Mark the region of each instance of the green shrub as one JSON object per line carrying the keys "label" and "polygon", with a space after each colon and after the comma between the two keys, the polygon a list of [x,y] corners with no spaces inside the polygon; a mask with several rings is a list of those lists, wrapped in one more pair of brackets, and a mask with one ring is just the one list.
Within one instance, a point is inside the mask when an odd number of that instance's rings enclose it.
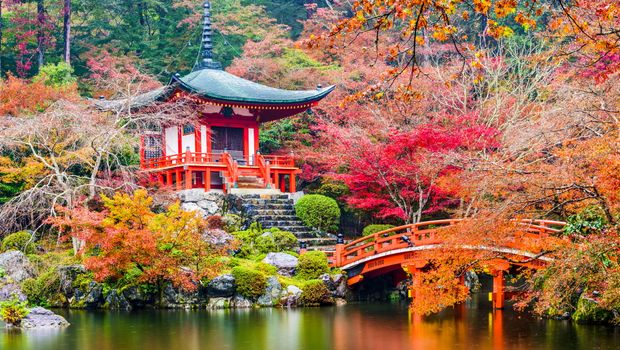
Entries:
{"label": "green shrub", "polygon": [[[241,246],[236,256],[244,258],[263,253],[263,254],[271,252],[280,252],[294,249],[297,245],[297,239],[292,233],[275,228],[263,229],[259,223],[252,223],[247,230],[234,232],[233,234],[237,239],[241,241]],[[269,234],[264,235],[265,232],[269,232]]]}
{"label": "green shrub", "polygon": [[297,246],[298,242],[297,238],[291,233],[287,231],[282,231],[276,228],[274,228],[264,232],[269,232],[270,234],[258,236],[255,240],[255,247],[259,253],[280,252],[294,249]]}
{"label": "green shrub", "polygon": [[309,280],[318,278],[321,275],[329,272],[329,265],[325,253],[320,251],[310,251],[300,255],[296,271],[296,275],[300,278]]}
{"label": "green shrub", "polygon": [[44,81],[45,85],[56,87],[60,87],[72,84],[78,80],[73,76],[73,68],[65,62],[60,62],[56,64],[47,64],[41,67],[38,74],[34,78],[35,81]]}
{"label": "green shrub", "polygon": [[60,286],[60,278],[55,268],[49,268],[35,278],[30,278],[23,281],[21,286],[23,292],[27,297],[30,304],[46,306],[49,299],[57,293],[58,293]]}
{"label": "green shrub", "polygon": [[233,232],[238,231],[240,230],[243,223],[243,219],[238,215],[234,214],[227,214],[222,217],[222,218],[224,222],[224,230],[228,232]]}
{"label": "green shrub", "polygon": [[322,195],[314,194],[302,196],[295,206],[297,216],[303,221],[305,225],[316,228],[320,230],[334,232],[338,230],[341,213],[337,203],[334,199]]}
{"label": "green shrub", "polygon": [[327,287],[321,280],[315,280],[306,281],[302,289],[302,293],[298,301],[301,306],[317,306],[331,304],[333,303],[333,299]]}
{"label": "green shrub", "polygon": [[267,285],[266,277],[263,273],[241,266],[237,266],[232,269],[232,275],[234,276],[237,287],[237,293],[250,299],[254,300],[264,293]]}
{"label": "green shrub", "polygon": [[568,234],[574,234],[587,235],[601,232],[607,225],[607,221],[604,212],[598,207],[591,206],[586,208],[578,214],[569,216],[567,219],[567,223],[563,231]]}
{"label": "green shrub", "polygon": [[20,326],[21,322],[29,313],[26,302],[20,302],[15,296],[11,299],[0,302],[0,316],[5,323],[15,326]]}
{"label": "green shrub", "polygon": [[34,253],[35,249],[35,245],[32,241],[32,236],[29,232],[25,231],[21,231],[10,234],[3,239],[2,244],[2,250],[5,251],[13,249],[22,251],[26,254],[30,254]]}
{"label": "green shrub", "polygon": [[364,227],[362,234],[364,236],[370,235],[375,233],[389,229],[394,227],[394,225],[386,224],[371,224]]}

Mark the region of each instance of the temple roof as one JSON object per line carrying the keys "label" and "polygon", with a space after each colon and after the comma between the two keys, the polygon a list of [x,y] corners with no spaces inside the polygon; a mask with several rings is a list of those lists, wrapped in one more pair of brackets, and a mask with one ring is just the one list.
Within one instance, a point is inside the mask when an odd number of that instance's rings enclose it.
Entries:
{"label": "temple roof", "polygon": [[310,90],[287,90],[270,87],[241,78],[222,70],[206,68],[194,71],[182,77],[174,76],[172,81],[178,83],[181,87],[191,93],[196,94],[208,99],[230,102],[236,102],[252,104],[296,104],[317,101],[328,95],[335,88],[332,86]]}

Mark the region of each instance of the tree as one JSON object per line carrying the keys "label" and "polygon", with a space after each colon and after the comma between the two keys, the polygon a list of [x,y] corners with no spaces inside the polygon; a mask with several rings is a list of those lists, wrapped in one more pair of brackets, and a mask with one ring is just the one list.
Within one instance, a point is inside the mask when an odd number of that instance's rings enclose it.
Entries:
{"label": "tree", "polygon": [[64,56],[64,60],[69,66],[71,63],[71,0],[63,0],[63,37],[64,45],[63,50]]}
{"label": "tree", "polygon": [[131,275],[137,283],[155,283],[162,292],[166,282],[171,282],[176,286],[193,292],[203,277],[209,279],[217,275],[220,265],[215,258],[216,253],[223,253],[202,239],[202,235],[206,228],[206,222],[195,212],[182,211],[178,202],[168,207],[164,212],[157,214],[152,211],[151,206],[153,202],[145,190],[138,190],[132,195],[118,193],[110,198],[102,196],[104,211],[94,212],[83,206],[62,210],[64,216],[51,219],[51,223],[63,232],[85,242],[79,252],[83,254],[85,267],[92,271],[97,281],[116,282]]}

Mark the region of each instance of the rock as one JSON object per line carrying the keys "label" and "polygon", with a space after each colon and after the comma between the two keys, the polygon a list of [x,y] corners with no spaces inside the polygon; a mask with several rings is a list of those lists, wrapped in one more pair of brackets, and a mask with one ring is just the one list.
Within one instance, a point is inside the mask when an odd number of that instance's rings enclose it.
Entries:
{"label": "rock", "polygon": [[332,281],[334,284],[335,288],[332,292],[332,296],[333,296],[337,298],[346,298],[349,293],[349,292],[346,275],[342,274],[339,274],[332,276]]}
{"label": "rock", "polygon": [[210,298],[207,305],[207,309],[227,309],[231,307],[231,299],[233,298],[225,298],[217,297],[215,298]]}
{"label": "rock", "polygon": [[465,285],[470,291],[471,292],[477,292],[480,288],[480,284],[479,279],[477,275],[474,271],[467,271],[465,275]]}
{"label": "rock", "polygon": [[334,300],[335,306],[342,306],[347,304],[347,301],[345,299],[341,298],[335,298]]}
{"label": "rock", "polygon": [[232,297],[234,293],[236,288],[235,279],[231,274],[224,274],[216,277],[208,283],[208,295],[212,297]]}
{"label": "rock", "polygon": [[280,296],[280,302],[282,306],[290,307],[294,307],[297,306],[298,301],[301,296],[302,292],[302,290],[296,286],[290,285],[285,289],[287,290],[283,290]]}
{"label": "rock", "polygon": [[35,270],[28,258],[21,251],[11,250],[4,253],[0,254],[0,267],[4,272],[4,277],[16,283],[20,283],[26,279],[35,277]]}
{"label": "rock", "polygon": [[248,299],[240,295],[235,295],[232,300],[231,303],[231,307],[236,308],[251,308],[252,306],[252,302]]}
{"label": "rock", "polygon": [[154,305],[156,300],[155,295],[151,293],[146,292],[138,286],[132,286],[125,289],[122,293],[125,299],[130,303],[132,307],[144,307],[148,305]]}
{"label": "rock", "polygon": [[185,202],[181,204],[181,209],[185,211],[191,212],[194,211],[199,213],[204,217],[208,216],[207,215],[207,213],[195,203],[189,202]]}
{"label": "rock", "polygon": [[83,300],[85,308],[96,308],[100,307],[104,300],[103,295],[103,287],[98,283],[93,281],[89,283],[88,290],[84,299]]}
{"label": "rock", "polygon": [[594,299],[582,295],[579,299],[577,303],[577,307],[575,311],[572,316],[573,320],[579,323],[608,323],[614,319],[614,315],[612,311],[606,310],[600,307],[598,301]]}
{"label": "rock", "polygon": [[218,212],[220,208],[219,208],[218,204],[212,201],[208,200],[201,200],[196,203],[198,207],[199,207],[205,211],[208,215],[212,215]]}
{"label": "rock", "polygon": [[319,276],[319,280],[323,281],[327,288],[330,292],[335,291],[336,287],[334,281],[333,283],[331,276],[328,274],[326,273]]}
{"label": "rock", "polygon": [[51,311],[41,307],[35,307],[30,310],[30,312],[21,322],[21,328],[27,329],[48,328],[60,328],[64,327],[69,326],[69,323],[61,316],[55,314]]}
{"label": "rock", "polygon": [[257,304],[261,306],[273,306],[279,303],[280,296],[282,292],[282,287],[276,276],[272,276],[267,279],[267,284],[266,288],[265,293],[258,298]]}
{"label": "rock", "polygon": [[116,290],[112,290],[106,297],[104,306],[109,309],[122,310],[131,310],[132,308],[130,304],[126,299],[122,293],[118,293]]}
{"label": "rock", "polygon": [[203,233],[202,237],[205,242],[212,244],[219,247],[225,247],[229,245],[234,239],[233,235],[221,229],[208,229]]}
{"label": "rock", "polygon": [[292,276],[295,274],[295,270],[298,264],[298,258],[292,255],[285,253],[268,253],[266,257],[263,260],[263,262],[276,267],[279,274],[286,276]]}
{"label": "rock", "polygon": [[178,196],[181,202],[197,202],[203,200],[204,198],[205,191],[202,189],[190,189],[186,190],[183,190],[178,192]]}
{"label": "rock", "polygon": [[164,289],[163,293],[162,304],[161,306],[165,308],[197,308],[208,303],[206,292],[203,288],[199,288],[194,292],[187,292],[179,288],[175,288],[169,283]]}
{"label": "rock", "polygon": [[10,300],[15,297],[22,302],[27,300],[26,295],[22,292],[21,288],[18,284],[12,283],[4,283],[0,282],[0,301]]}
{"label": "rock", "polygon": [[86,273],[86,268],[82,265],[69,265],[65,266],[59,266],[57,269],[59,275],[60,285],[60,292],[68,298],[72,297],[74,293],[74,282],[79,275]]}

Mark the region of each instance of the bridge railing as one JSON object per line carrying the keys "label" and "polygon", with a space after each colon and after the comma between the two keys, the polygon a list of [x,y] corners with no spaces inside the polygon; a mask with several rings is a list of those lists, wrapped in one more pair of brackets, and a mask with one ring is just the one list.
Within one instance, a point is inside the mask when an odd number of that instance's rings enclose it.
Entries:
{"label": "bridge railing", "polygon": [[[414,246],[425,246],[443,243],[437,234],[439,231],[463,222],[463,219],[448,219],[442,220],[428,221],[391,228],[354,240],[349,243],[336,248],[336,252],[329,258],[333,266],[341,267],[369,257],[386,252],[402,249]],[[542,234],[553,234],[561,232],[564,222],[547,220],[528,220],[521,220],[516,224],[522,228],[522,232],[532,235],[538,236]]]}

